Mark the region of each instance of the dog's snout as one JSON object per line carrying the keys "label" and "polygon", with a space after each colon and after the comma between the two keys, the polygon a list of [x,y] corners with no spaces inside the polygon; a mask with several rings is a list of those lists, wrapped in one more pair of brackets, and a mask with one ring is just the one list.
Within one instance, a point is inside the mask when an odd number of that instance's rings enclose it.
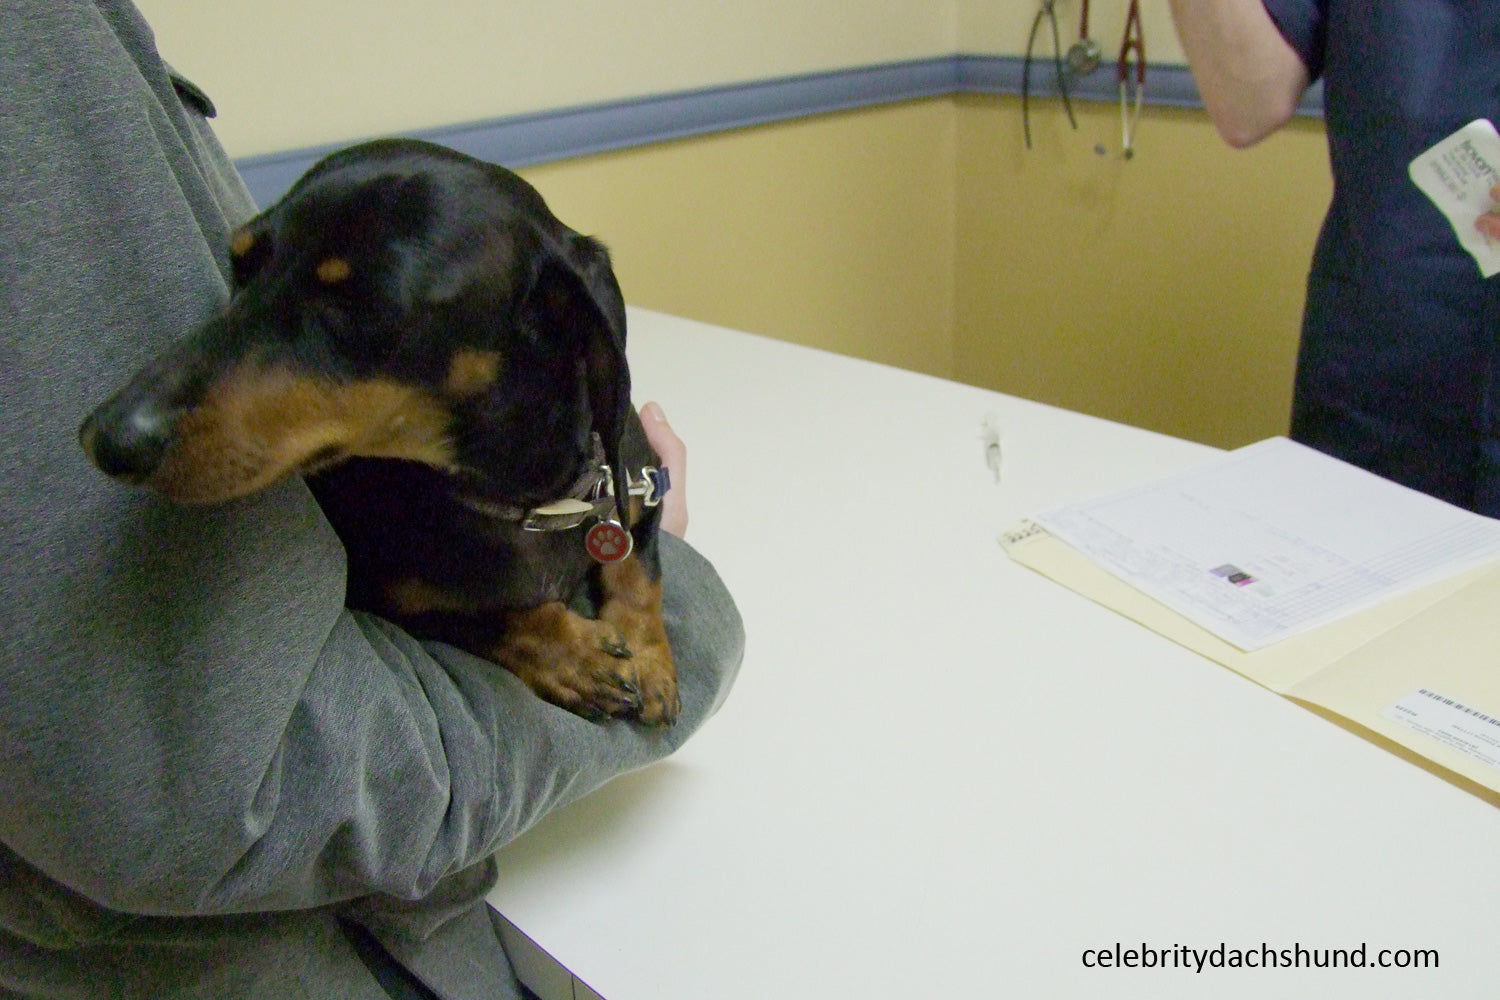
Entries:
{"label": "dog's snout", "polygon": [[80,444],[97,467],[110,476],[136,483],[147,481],[159,466],[172,437],[171,421],[166,413],[152,403],[144,402],[128,407],[106,404],[84,421],[79,433]]}

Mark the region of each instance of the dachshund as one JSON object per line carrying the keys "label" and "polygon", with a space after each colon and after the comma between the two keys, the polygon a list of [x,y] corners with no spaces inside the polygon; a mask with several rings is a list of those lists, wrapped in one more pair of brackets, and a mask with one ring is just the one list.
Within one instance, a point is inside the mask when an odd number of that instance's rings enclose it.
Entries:
{"label": "dachshund", "polygon": [[529,183],[501,167],[429,143],[391,138],[350,147],[316,163],[278,202],[232,234],[230,297],[221,311],[139,371],[82,423],[79,440],[92,463],[112,477],[187,504],[215,503],[249,495],[290,474],[302,474],[348,553],[347,606],[395,621],[414,635],[455,645],[511,671],[541,697],[590,720],[625,718],[651,725],[671,724],[681,708],[664,622],[657,531],[667,479],[631,404],[624,301],[604,245],[561,224]]}

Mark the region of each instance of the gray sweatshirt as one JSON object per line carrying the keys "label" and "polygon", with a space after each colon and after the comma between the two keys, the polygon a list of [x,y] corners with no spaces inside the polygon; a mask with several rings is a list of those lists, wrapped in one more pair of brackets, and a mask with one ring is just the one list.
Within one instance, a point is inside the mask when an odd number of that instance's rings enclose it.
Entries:
{"label": "gray sweatshirt", "polygon": [[291,479],[258,496],[212,508],[183,508],[108,480],[89,465],[75,440],[79,421],[132,371],[225,300],[228,232],[255,208],[203,119],[209,105],[160,61],[148,27],[126,0],[0,0],[0,997],[383,997],[337,929],[336,917],[357,920],[446,998],[517,995],[481,898],[493,879],[493,852],[550,810],[670,753],[720,705],[739,665],[744,635],[732,601],[710,565],[676,538],[662,541],[668,626],[682,678],[683,719],[668,731],[588,723],[543,703],[506,672],[445,646],[420,643],[384,621],[343,608],[343,550],[301,480]]}

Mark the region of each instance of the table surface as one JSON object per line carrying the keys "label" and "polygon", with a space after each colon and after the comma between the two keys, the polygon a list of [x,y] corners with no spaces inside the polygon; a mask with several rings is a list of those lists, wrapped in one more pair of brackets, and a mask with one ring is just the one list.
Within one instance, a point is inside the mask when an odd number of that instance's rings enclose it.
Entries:
{"label": "table surface", "polygon": [[[1493,989],[1500,924],[1500,811],[1294,704],[1007,560],[996,536],[1044,507],[1147,481],[1210,455],[1208,448],[995,393],[633,308],[630,353],[637,401],[658,399],[690,448],[691,541],[716,564],[742,608],[749,640],[740,679],[724,708],[678,754],[555,813],[503,850],[492,903],[511,925],[516,964],[544,999],[601,996],[608,1000],[1039,997],[1390,998],[1480,996]],[[1233,962],[1236,948],[1260,963],[1301,946],[1303,965],[1335,948],[1374,964],[1382,950],[1436,950],[1440,968],[1196,968],[1196,961]],[[1086,949],[1153,949],[1157,968],[1085,968]],[[989,417],[1003,430],[1003,475],[998,485],[984,463],[981,424]]]}

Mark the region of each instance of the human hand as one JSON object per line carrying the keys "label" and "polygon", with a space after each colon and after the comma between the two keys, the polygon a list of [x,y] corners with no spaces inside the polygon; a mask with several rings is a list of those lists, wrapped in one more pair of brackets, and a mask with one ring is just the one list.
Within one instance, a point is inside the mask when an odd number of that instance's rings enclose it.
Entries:
{"label": "human hand", "polygon": [[688,522],[686,487],[686,446],[668,424],[664,412],[657,402],[648,402],[639,411],[648,441],[661,458],[662,464],[668,471],[670,487],[662,500],[661,529],[679,537],[684,537]]}
{"label": "human hand", "polygon": [[1490,192],[1492,203],[1490,209],[1476,220],[1475,226],[1482,233],[1492,239],[1500,239],[1500,185],[1496,185]]}

